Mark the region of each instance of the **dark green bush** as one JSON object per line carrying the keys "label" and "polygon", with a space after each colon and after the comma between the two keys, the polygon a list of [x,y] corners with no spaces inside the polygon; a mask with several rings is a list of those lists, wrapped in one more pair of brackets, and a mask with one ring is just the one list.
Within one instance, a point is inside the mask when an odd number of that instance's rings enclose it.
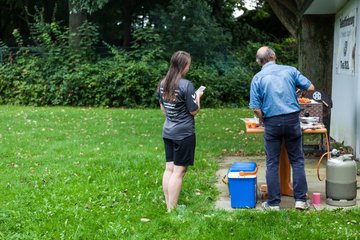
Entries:
{"label": "dark green bush", "polygon": [[[167,61],[136,61],[125,55],[121,59],[117,57],[100,60],[94,63],[78,63],[71,66],[67,64],[53,64],[45,63],[41,57],[35,56],[18,57],[14,64],[7,64],[0,66],[0,103],[7,104],[36,105],[34,106],[51,105],[92,106],[115,107],[152,107],[157,106],[157,101],[154,95],[158,83],[166,73],[168,65]],[[195,63],[186,77],[192,81],[196,87],[203,85],[208,86],[204,98],[204,106],[211,107],[226,105],[232,105],[239,106],[244,104],[248,98],[248,89],[251,76],[241,65],[219,71],[216,66],[203,66]]]}
{"label": "dark green bush", "polygon": [[[97,43],[97,27],[86,21],[79,32],[81,38],[80,45],[75,48],[69,44],[69,31],[55,22],[45,24],[39,17],[32,25],[32,36],[36,45],[32,47],[24,47],[23,41],[19,32],[15,29],[13,34],[19,46],[15,59],[0,65],[0,104],[15,104],[41,106],[46,105],[92,106],[111,107],[157,107],[158,103],[155,94],[158,83],[166,73],[170,57],[159,34],[151,28],[136,29],[133,47],[130,51],[118,50],[110,46],[113,56],[101,60],[95,53],[93,45]],[[191,69],[186,77],[194,83],[195,88],[203,85],[207,87],[202,103],[206,107],[233,106],[246,106],[249,99],[249,91],[251,78],[259,69],[255,62],[255,52],[262,44],[249,42],[246,46],[232,52],[222,52],[216,55],[213,48],[210,55],[193,56]],[[280,44],[268,43],[278,54],[278,59],[284,60],[291,63],[296,55],[293,49],[293,41],[288,40]],[[204,57],[212,57],[211,61],[204,61]],[[1,47],[9,51],[2,42]]]}
{"label": "dark green bush", "polygon": [[189,72],[187,77],[194,83],[195,87],[202,85],[207,86],[202,103],[203,102],[204,106],[217,107],[226,105],[229,106],[243,106],[247,104],[249,97],[249,89],[251,78],[251,73],[248,71],[237,62],[238,65],[234,66],[229,65],[224,67],[219,68],[218,66],[193,66]]}

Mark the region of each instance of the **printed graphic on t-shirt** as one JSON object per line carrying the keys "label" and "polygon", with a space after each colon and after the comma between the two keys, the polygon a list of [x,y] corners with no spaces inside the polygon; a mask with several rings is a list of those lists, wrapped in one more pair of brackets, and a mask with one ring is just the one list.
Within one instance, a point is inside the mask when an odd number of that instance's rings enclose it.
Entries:
{"label": "printed graphic on t-shirt", "polygon": [[197,104],[196,97],[196,93],[195,93],[191,95],[194,103]]}
{"label": "printed graphic on t-shirt", "polygon": [[[180,112],[179,105],[177,108],[177,101],[170,102],[163,100],[163,105],[166,110],[166,112],[167,116],[171,119],[176,119],[176,118]],[[179,94],[179,90],[175,90],[175,96],[177,100]],[[164,92],[162,86],[160,89],[160,90],[161,95],[162,97]]]}

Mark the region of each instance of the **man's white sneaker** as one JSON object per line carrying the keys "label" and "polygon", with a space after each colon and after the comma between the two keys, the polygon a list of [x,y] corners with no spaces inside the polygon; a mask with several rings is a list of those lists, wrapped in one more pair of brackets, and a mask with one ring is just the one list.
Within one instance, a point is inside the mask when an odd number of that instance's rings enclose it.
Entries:
{"label": "man's white sneaker", "polygon": [[279,211],[280,209],[280,207],[278,206],[272,206],[268,205],[268,203],[267,202],[263,202],[262,204],[262,208],[265,210],[270,210]]}
{"label": "man's white sneaker", "polygon": [[301,210],[308,210],[310,206],[309,205],[307,201],[303,202],[305,201],[296,201],[295,204],[295,208]]}

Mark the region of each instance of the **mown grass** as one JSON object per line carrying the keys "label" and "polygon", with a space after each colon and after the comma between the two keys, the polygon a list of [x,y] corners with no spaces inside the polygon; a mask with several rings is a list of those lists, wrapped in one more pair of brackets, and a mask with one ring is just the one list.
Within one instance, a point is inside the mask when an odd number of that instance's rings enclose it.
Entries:
{"label": "mown grass", "polygon": [[161,184],[164,162],[163,144],[161,134],[164,117],[158,109],[143,110],[137,109],[101,109],[58,107],[42,108],[7,106],[0,106],[0,239],[360,239],[359,209],[312,212],[301,212],[290,210],[275,212],[265,212],[254,210],[220,211],[213,208],[218,193],[215,186],[216,178],[215,173],[218,167],[217,160],[221,155],[253,155],[264,154],[262,135],[248,135],[244,133],[244,125],[239,118],[253,116],[249,109],[203,109],[196,118],[197,136],[196,166],[190,168],[185,178],[179,203],[187,205],[185,209],[170,213],[166,213]]}

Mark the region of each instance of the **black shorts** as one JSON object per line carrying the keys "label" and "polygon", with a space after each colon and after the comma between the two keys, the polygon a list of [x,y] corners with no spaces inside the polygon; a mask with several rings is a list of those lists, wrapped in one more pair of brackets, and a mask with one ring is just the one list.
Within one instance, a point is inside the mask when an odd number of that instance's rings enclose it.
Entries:
{"label": "black shorts", "polygon": [[194,163],[194,156],[195,152],[196,140],[195,134],[180,140],[173,140],[171,139],[163,138],[164,142],[165,152],[166,158],[166,162],[174,162],[174,165],[181,166],[186,166],[193,165]]}

